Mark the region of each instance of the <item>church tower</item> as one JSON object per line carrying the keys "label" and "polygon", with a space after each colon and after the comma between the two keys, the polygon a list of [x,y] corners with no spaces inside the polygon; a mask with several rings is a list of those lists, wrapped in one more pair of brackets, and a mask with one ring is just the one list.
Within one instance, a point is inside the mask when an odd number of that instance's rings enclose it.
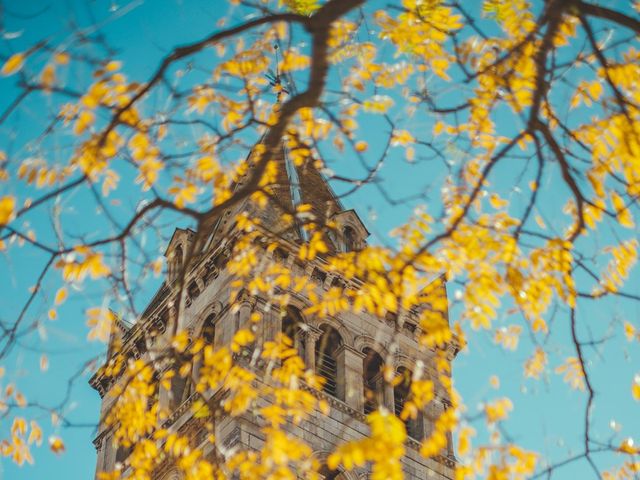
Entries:
{"label": "church tower", "polygon": [[[284,142],[271,154],[278,164],[277,176],[268,207],[258,210],[247,200],[231,208],[212,225],[205,241],[189,229],[176,229],[165,252],[168,268],[167,277],[136,324],[131,326],[118,321],[110,342],[107,364],[115,348],[128,358],[149,358],[149,344],[160,345],[168,338],[172,320],[176,313],[176,285],[180,283],[183,309],[180,313],[180,327],[187,330],[193,338],[203,338],[215,348],[230,344],[237,329],[247,324],[252,313],[259,312],[262,319],[257,333],[256,346],[275,338],[280,331],[293,339],[296,348],[308,367],[326,380],[322,391],[313,392],[329,404],[328,412],[314,411],[310,418],[290,427],[288,431],[306,442],[322,462],[339,444],[368,435],[366,415],[380,406],[399,414],[408,396],[413,370],[420,367],[423,377],[436,378],[435,351],[422,346],[418,341],[421,334],[416,312],[408,312],[401,317],[378,318],[369,314],[343,313],[320,319],[304,313],[310,300],[291,291],[291,300],[283,312],[273,307],[270,299],[244,292],[234,306],[230,304],[232,276],[225,267],[232,253],[231,246],[238,233],[233,221],[237,213],[246,211],[260,217],[261,222],[278,240],[278,248],[263,249],[264,260],[281,262],[298,275],[306,275],[321,291],[346,281],[327,271],[322,255],[309,262],[301,262],[295,251],[306,240],[304,230],[294,223],[286,228],[279,228],[282,212],[294,211],[299,204],[310,205],[310,213],[318,224],[331,223],[333,232],[324,239],[330,253],[356,251],[365,247],[369,233],[355,210],[345,209],[312,160],[295,167]],[[207,455],[213,455],[209,434],[213,433],[221,451],[231,451],[235,447],[260,450],[264,442],[258,419],[249,413],[237,417],[223,416],[216,420],[215,432],[208,432],[202,419],[191,412],[197,396],[186,380],[174,376],[170,391],[160,389],[160,405],[171,413],[162,425],[166,429],[184,434]],[[435,397],[426,411],[406,423],[408,436],[403,467],[406,479],[454,479],[455,460],[450,440],[440,454],[428,459],[419,455],[420,441],[432,432],[434,419],[451,406],[447,392],[436,386]],[[113,431],[103,421],[115,401],[109,392],[118,381],[100,371],[89,381],[102,397],[101,422],[94,443],[97,450],[97,472],[112,470],[129,456],[127,449],[113,447]],[[352,480],[369,478],[366,467],[347,472],[340,470],[331,471],[325,467],[321,472],[326,480]],[[183,477],[168,463],[155,470],[154,480],[178,480]],[[384,364],[404,380],[394,386],[383,380],[381,368]],[[445,352],[449,363],[458,351],[453,346]],[[194,242],[201,242],[200,252],[193,253]],[[220,389],[206,394],[224,396],[224,391]],[[444,280],[436,279],[439,289],[445,290]]]}

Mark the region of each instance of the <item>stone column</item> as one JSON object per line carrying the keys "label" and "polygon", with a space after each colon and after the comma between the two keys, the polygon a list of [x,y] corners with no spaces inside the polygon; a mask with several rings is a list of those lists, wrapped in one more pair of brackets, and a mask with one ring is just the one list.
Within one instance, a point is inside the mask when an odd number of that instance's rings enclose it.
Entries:
{"label": "stone column", "polygon": [[385,380],[384,382],[383,399],[383,404],[390,412],[394,413],[394,390],[393,385]]}
{"label": "stone column", "polygon": [[363,360],[365,355],[349,346],[344,345],[337,351],[338,375],[338,394],[350,407],[359,412],[363,411],[363,405],[364,401],[363,394],[364,387],[363,380]]}
{"label": "stone column", "polygon": [[305,362],[306,368],[315,371],[315,359],[316,361],[315,352],[316,345],[322,333],[322,331],[314,327],[307,326],[304,336],[305,346],[305,356],[304,360]]}

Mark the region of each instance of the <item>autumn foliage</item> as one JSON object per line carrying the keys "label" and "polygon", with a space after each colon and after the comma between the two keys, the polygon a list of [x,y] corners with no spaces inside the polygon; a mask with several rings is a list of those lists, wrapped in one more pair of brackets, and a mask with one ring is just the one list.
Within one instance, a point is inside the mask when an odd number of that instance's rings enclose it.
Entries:
{"label": "autumn foliage", "polygon": [[[0,144],[0,250],[8,260],[32,249],[43,259],[28,285],[19,285],[26,300],[16,315],[0,312],[1,417],[0,454],[18,464],[37,462],[36,447],[47,437],[53,452],[64,453],[64,440],[30,415],[37,399],[25,399],[20,382],[9,375],[9,359],[39,324],[57,320],[59,310],[88,284],[100,290],[102,298],[82,297],[87,341],[104,341],[110,352],[91,363],[92,374],[113,380],[114,406],[99,419],[114,430],[114,446],[131,452],[113,471],[100,472],[99,479],[151,479],[161,460],[169,458],[188,479],[318,478],[323,468],[349,471],[367,465],[376,480],[404,478],[401,461],[407,450],[407,421],[426,413],[437,394],[448,398],[452,406],[433,419],[429,435],[419,439],[419,454],[429,459],[441,454],[454,434],[457,478],[537,478],[571,463],[585,462],[598,478],[634,478],[640,473],[639,448],[628,435],[606,441],[594,438],[592,412],[601,388],[590,373],[591,348],[598,342],[587,327],[589,308],[614,299],[633,306],[640,298],[630,287],[638,254],[638,199],[640,195],[640,3],[570,0],[398,1],[386,6],[361,0],[230,1],[233,13],[206,36],[175,48],[144,78],[130,78],[127,66],[98,37],[58,44],[47,39],[15,52],[3,49],[0,85],[12,86],[0,112],[0,125],[13,125],[22,110],[45,100],[55,109],[24,141],[39,153]],[[228,246],[229,306],[238,309],[244,295],[269,299],[269,307],[284,312],[295,294],[310,299],[304,314],[320,318],[365,313],[397,321],[415,314],[419,345],[434,352],[433,377],[415,374],[400,415],[381,407],[366,415],[370,436],[346,442],[321,460],[304,440],[290,436],[285,427],[330,407],[318,392],[326,380],[307,366],[293,339],[280,334],[258,346],[255,338],[265,322],[259,310],[219,348],[185,329],[181,320],[189,294],[188,275],[222,220],[235,226]],[[518,405],[506,396],[490,397],[476,413],[454,387],[448,352],[475,348],[488,331],[493,345],[515,360],[521,377],[538,383],[551,374],[580,392],[581,443],[576,454],[554,465],[500,428]],[[338,224],[302,200],[290,208],[280,203],[282,167],[275,157],[285,147],[292,166],[312,168],[339,187],[345,202],[365,187],[393,206],[416,206],[414,199],[393,197],[383,179],[397,162],[412,168],[438,164],[442,174],[429,178],[431,188],[407,221],[360,249],[341,251],[331,245],[339,234]],[[175,305],[162,342],[149,341],[147,354],[136,357],[112,339],[122,322],[143,322],[138,288],[172,270],[162,253],[175,226],[192,226],[194,238],[168,290]],[[198,398],[190,407],[215,449],[211,455],[191,446],[192,439],[162,425],[171,413],[157,399],[180,378],[189,379]],[[224,451],[215,435],[216,418],[248,414],[261,418],[265,442],[261,450]],[[616,335],[637,351],[640,331],[637,319],[613,322],[605,341]],[[65,208],[74,203],[104,212],[103,220],[79,230]],[[292,261],[321,264],[325,273],[341,280],[322,290],[308,274],[292,269]],[[568,333],[560,354],[548,348],[547,337],[558,327]],[[640,367],[621,394],[640,402]],[[403,379],[386,364],[383,382],[397,386]],[[264,211],[279,207],[277,223],[264,222]],[[64,408],[43,406],[60,422]],[[286,263],[275,254],[284,247],[294,260]],[[292,231],[301,236],[301,242],[283,241]],[[443,292],[441,280],[449,283],[449,300]],[[247,352],[256,352],[253,365],[246,362]],[[349,174],[354,163],[365,175]],[[75,65],[90,73],[76,77]],[[224,391],[224,402],[211,392]],[[595,461],[607,457],[606,469]],[[185,130],[193,136],[185,147]]]}

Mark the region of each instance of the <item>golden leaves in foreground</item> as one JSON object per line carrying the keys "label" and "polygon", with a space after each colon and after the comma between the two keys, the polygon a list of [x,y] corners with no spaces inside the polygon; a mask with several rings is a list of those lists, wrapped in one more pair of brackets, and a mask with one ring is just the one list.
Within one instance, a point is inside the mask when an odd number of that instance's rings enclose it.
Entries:
{"label": "golden leaves in foreground", "polygon": [[31,421],[29,426],[26,419],[22,417],[14,417],[11,428],[9,439],[3,439],[0,443],[0,455],[4,457],[9,457],[19,466],[23,465],[25,462],[33,464],[33,458],[29,447],[33,444],[40,445],[42,442],[42,432],[41,428],[37,422]]}
{"label": "golden leaves in foreground", "polygon": [[56,262],[55,267],[62,270],[63,280],[71,282],[81,282],[88,276],[95,280],[110,274],[110,269],[104,262],[102,253],[95,252],[86,246],[82,245],[74,248],[73,253],[67,255]]}
{"label": "golden leaves in foreground", "polygon": [[632,389],[632,395],[635,400],[640,401],[640,373],[639,373],[634,376],[632,383],[631,391]]}
{"label": "golden leaves in foreground", "polygon": [[368,462],[371,462],[371,480],[399,480],[403,478],[401,461],[405,451],[404,443],[407,434],[404,423],[394,415],[385,411],[375,411],[367,416],[367,422],[371,428],[371,433],[370,437],[345,443],[337,448],[328,458],[327,464],[330,469],[336,469],[340,464],[347,470],[351,470]]}
{"label": "golden leaves in foreground", "polygon": [[0,226],[5,225],[12,221],[15,217],[15,203],[16,205],[15,197],[11,196],[4,196],[0,198]]}
{"label": "golden leaves in foreground", "polygon": [[0,72],[3,76],[7,76],[12,75],[20,71],[24,65],[25,57],[25,53],[15,53],[7,59],[7,61],[3,65]]}
{"label": "golden leaves in foreground", "polygon": [[505,397],[497,400],[492,403],[487,404],[484,408],[487,421],[490,424],[505,420],[508,416],[509,412],[513,409],[513,405],[510,399]]}
{"label": "golden leaves in foreground", "polygon": [[86,323],[90,330],[87,336],[88,340],[92,341],[97,340],[106,343],[108,341],[113,329],[115,326],[116,316],[110,309],[99,307],[89,309],[86,313],[88,318]]}
{"label": "golden leaves in foreground", "polygon": [[526,377],[530,377],[538,379],[543,371],[547,363],[547,356],[544,350],[540,347],[536,347],[536,348],[533,354],[525,363],[524,368],[524,372]]}
{"label": "golden leaves in foreground", "polygon": [[585,382],[583,369],[579,359],[575,357],[570,357],[566,359],[565,363],[555,368],[555,372],[558,374],[564,374],[564,381],[570,384],[573,389],[581,390],[585,390]]}

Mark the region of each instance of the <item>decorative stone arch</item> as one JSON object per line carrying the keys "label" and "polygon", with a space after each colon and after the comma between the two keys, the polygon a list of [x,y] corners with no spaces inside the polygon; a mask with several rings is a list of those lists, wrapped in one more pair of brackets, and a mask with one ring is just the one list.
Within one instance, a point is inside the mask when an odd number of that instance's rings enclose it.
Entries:
{"label": "decorative stone arch", "polygon": [[[387,365],[395,370],[396,362],[396,355],[392,352],[383,344],[376,341],[373,337],[366,335],[358,335],[354,341],[354,349],[363,354],[362,376],[363,386],[363,406],[366,414],[371,407],[367,402],[371,400],[368,396],[367,389],[371,390],[371,382],[372,378],[367,373],[367,354],[369,349],[375,352],[381,357],[383,365]],[[392,384],[381,378],[376,380],[376,390],[379,395],[377,401],[378,405],[383,405],[389,409],[393,408],[394,401]]]}
{"label": "decorative stone arch", "polygon": [[381,343],[376,341],[373,337],[366,335],[359,335],[354,339],[353,346],[358,352],[363,352],[365,348],[370,348],[374,350],[380,354],[385,360],[393,358],[393,354],[392,356],[386,347],[386,346]]}
{"label": "decorative stone arch", "polygon": [[415,362],[408,356],[400,353],[396,353],[393,357],[394,362],[392,367],[396,373],[400,368],[404,368],[413,372],[415,369]]}
{"label": "decorative stone arch", "polygon": [[354,210],[347,210],[336,213],[332,217],[337,226],[336,234],[332,240],[339,251],[347,252],[361,250],[366,244],[366,239],[370,234]]}
{"label": "decorative stone arch", "polygon": [[298,309],[305,318],[307,324],[311,323],[312,316],[304,314],[304,310],[312,305],[311,301],[308,298],[290,291],[290,299],[287,305]]}
{"label": "decorative stone arch", "polygon": [[202,309],[197,315],[197,319],[195,323],[195,330],[197,333],[196,338],[201,336],[206,325],[207,320],[211,318],[216,323],[219,319],[223,309],[223,305],[220,301],[216,301]]}
{"label": "decorative stone arch", "polygon": [[326,317],[321,319],[312,320],[309,324],[319,329],[321,329],[323,325],[329,326],[337,331],[340,335],[345,345],[353,348],[354,344],[354,336],[351,331],[346,328],[344,324],[333,317]]}
{"label": "decorative stone arch", "polygon": [[294,348],[297,350],[299,355],[303,360],[306,359],[306,335],[310,328],[306,317],[301,309],[294,305],[288,304],[280,314],[280,332],[293,341]]}

